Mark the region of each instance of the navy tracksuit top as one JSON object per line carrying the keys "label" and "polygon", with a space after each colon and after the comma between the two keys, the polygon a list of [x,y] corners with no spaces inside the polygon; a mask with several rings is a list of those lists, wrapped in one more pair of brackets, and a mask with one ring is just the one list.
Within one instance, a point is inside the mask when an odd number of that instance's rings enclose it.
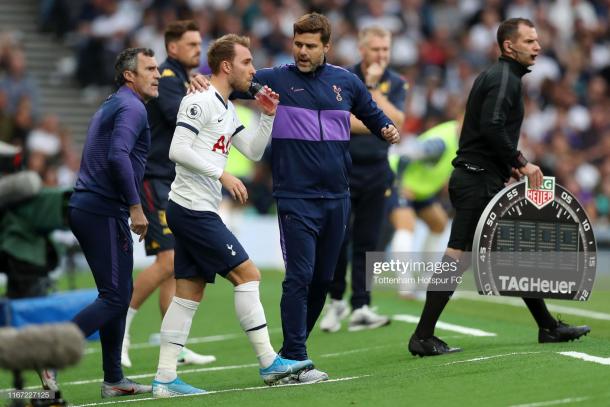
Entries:
{"label": "navy tracksuit top", "polygon": [[103,103],[91,120],[83,151],[79,173],[69,206],[102,215],[117,217],[124,217],[129,215],[129,206],[140,203],[138,190],[144,174],[147,155],[150,145],[150,132],[144,103],[134,91],[123,85]]}
{"label": "navy tracksuit top", "polygon": [[349,151],[350,127],[350,112],[363,122],[376,136],[381,137],[381,129],[392,122],[377,106],[364,84],[358,77],[344,68],[325,63],[311,73],[303,73],[293,64],[259,70],[255,76],[255,81],[268,85],[281,96],[272,131],[272,157],[273,189],[275,198],[343,198],[349,196],[349,185],[351,162]]}

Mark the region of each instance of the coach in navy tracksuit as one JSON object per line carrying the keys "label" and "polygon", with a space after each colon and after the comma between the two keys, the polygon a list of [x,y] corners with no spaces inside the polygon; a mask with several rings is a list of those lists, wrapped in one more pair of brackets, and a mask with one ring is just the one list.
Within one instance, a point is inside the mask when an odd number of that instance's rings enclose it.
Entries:
{"label": "coach in navy tracksuit", "polygon": [[133,385],[124,381],[120,360],[126,313],[132,294],[133,250],[128,218],[132,221],[131,229],[143,239],[148,223],[141,208],[138,190],[143,177],[147,155],[150,145],[150,132],[144,102],[158,95],[159,74],[153,51],[146,49],[126,49],[119,55],[116,65],[118,83],[122,85],[117,92],[107,99],[93,117],[89,127],[75,190],[69,204],[69,218],[71,228],[80,244],[91,269],[99,292],[98,298],[72,319],[87,337],[99,329],[103,354],[104,382],[102,396],[120,395],[121,391],[133,394],[149,390],[150,386]]}
{"label": "coach in navy tracksuit", "polygon": [[[282,356],[297,360],[307,359],[306,340],[322,310],[338,257],[350,211],[349,190],[349,176],[351,161],[348,148],[350,133],[350,112],[360,119],[374,134],[391,142],[398,142],[399,135],[393,124],[374,103],[363,82],[347,70],[325,63],[325,55],[329,48],[330,26],[328,18],[313,12],[300,18],[294,24],[293,49],[295,64],[261,70],[256,73],[256,81],[268,85],[281,95],[272,132],[272,166],[274,195],[277,201],[282,247],[286,270],[281,303],[281,313],[284,338]],[[326,380],[327,374],[316,371],[294,379],[303,382]]]}

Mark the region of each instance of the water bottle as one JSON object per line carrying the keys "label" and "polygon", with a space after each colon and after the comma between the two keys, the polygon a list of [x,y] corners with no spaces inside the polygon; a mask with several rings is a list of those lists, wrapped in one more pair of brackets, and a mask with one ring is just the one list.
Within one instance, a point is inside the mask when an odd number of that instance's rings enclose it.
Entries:
{"label": "water bottle", "polygon": [[263,105],[266,109],[273,109],[279,102],[279,100],[270,97],[271,90],[256,82],[252,82],[249,91],[250,94]]}

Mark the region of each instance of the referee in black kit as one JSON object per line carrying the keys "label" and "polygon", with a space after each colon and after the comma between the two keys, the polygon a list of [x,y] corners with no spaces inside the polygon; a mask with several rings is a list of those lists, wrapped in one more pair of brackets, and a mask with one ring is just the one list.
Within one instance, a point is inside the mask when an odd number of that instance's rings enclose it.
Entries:
{"label": "referee in black kit", "polygon": [[[533,187],[541,186],[543,175],[539,167],[527,161],[517,149],[522,121],[524,116],[524,106],[521,93],[521,79],[529,70],[541,49],[533,22],[526,19],[512,18],[501,23],[497,32],[497,39],[501,52],[498,62],[479,75],[474,83],[468,99],[457,155],[453,162],[455,168],[449,182],[450,200],[456,212],[447,249],[442,262],[456,263],[460,275],[469,265],[466,256],[462,259],[463,252],[472,250],[472,243],[476,226],[486,205],[504,186],[511,176],[515,177],[526,176]],[[423,311],[418,325],[409,342],[408,348],[413,355],[430,356],[460,351],[460,348],[452,348],[434,335],[435,325],[456,287],[446,287],[444,292],[429,286]],[[563,342],[579,338],[590,331],[589,326],[571,326],[556,320],[550,315],[543,299],[535,298],[523,298],[539,328],[538,342]]]}

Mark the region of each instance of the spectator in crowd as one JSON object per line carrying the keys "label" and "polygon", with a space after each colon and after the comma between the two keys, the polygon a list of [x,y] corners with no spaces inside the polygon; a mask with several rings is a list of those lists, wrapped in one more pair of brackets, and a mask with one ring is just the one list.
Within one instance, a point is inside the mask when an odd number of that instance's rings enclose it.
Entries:
{"label": "spectator in crowd", "polygon": [[[43,23],[69,3],[69,10],[53,22],[57,26],[48,28],[60,33],[68,33],[79,59],[77,77],[82,85],[110,85],[113,73],[102,70],[126,44],[149,47],[159,42],[159,33],[174,19],[194,19],[200,24],[204,47],[213,38],[230,31],[251,37],[255,66],[269,66],[283,63],[290,54],[291,26],[295,17],[309,11],[319,11],[328,15],[337,34],[336,41],[328,56],[330,63],[344,66],[356,63],[356,34],[359,27],[382,21],[393,33],[391,68],[405,75],[410,85],[408,108],[404,126],[405,133],[420,134],[434,124],[451,118],[449,111],[453,106],[462,105],[476,75],[499,56],[485,33],[492,32],[500,19],[515,17],[529,18],[536,24],[543,50],[532,73],[526,76],[523,87],[527,109],[521,140],[529,159],[544,165],[545,174],[555,175],[560,185],[568,182],[567,174],[556,154],[564,139],[568,140],[567,150],[560,153],[569,160],[569,167],[575,169],[586,163],[593,164],[602,175],[592,189],[599,192],[602,187],[604,160],[598,155],[609,123],[598,120],[598,111],[607,111],[610,106],[610,41],[609,28],[610,14],[603,2],[590,0],[524,0],[487,2],[448,0],[429,2],[418,0],[378,0],[367,2],[360,0],[327,1],[321,0],[294,0],[249,2],[244,0],[158,0],[152,1],[118,0],[45,0],[41,11]],[[32,124],[27,125],[29,115],[37,119],[40,110],[36,95],[28,91],[16,97],[9,96],[9,115],[18,123],[11,139],[24,141]],[[20,57],[12,57],[15,46],[15,35],[3,34],[0,38],[0,84],[8,80],[11,62],[19,67]],[[209,73],[204,56],[201,71]]]}
{"label": "spectator in crowd", "polygon": [[6,75],[0,83],[0,88],[8,95],[8,112],[12,114],[16,112],[19,101],[26,96],[30,99],[33,116],[37,117],[40,111],[39,89],[37,84],[30,76],[27,71],[25,55],[22,50],[17,48],[12,50],[8,55],[7,60],[7,70]]}

